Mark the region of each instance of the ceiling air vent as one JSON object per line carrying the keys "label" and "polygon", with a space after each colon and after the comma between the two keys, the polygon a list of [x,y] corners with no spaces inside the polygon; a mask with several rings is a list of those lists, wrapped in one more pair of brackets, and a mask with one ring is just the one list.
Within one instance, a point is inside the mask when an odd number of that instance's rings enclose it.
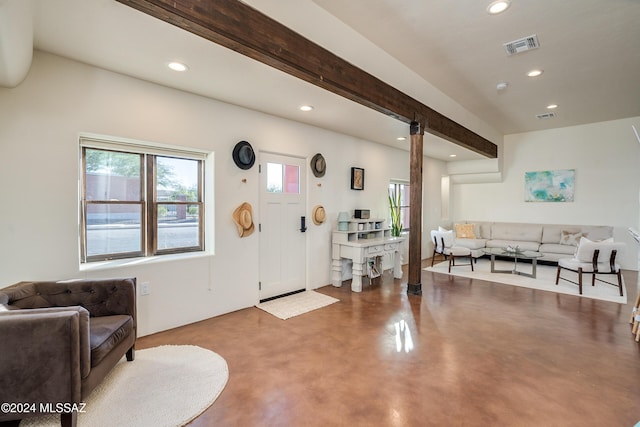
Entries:
{"label": "ceiling air vent", "polygon": [[536,115],[537,119],[548,119],[555,118],[556,116],[556,114],[552,112],[548,112],[550,113],[545,113]]}
{"label": "ceiling air vent", "polygon": [[512,55],[530,50],[535,49],[539,47],[539,43],[536,34],[520,39],[503,44],[508,56]]}

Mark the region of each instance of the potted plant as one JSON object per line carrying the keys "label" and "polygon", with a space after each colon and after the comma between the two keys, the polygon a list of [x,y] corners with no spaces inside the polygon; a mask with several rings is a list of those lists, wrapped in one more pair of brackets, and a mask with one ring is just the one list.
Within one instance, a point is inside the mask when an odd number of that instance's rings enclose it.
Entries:
{"label": "potted plant", "polygon": [[400,192],[396,193],[390,189],[389,192],[388,197],[391,216],[391,235],[394,237],[399,237],[401,233],[402,229],[400,203]]}

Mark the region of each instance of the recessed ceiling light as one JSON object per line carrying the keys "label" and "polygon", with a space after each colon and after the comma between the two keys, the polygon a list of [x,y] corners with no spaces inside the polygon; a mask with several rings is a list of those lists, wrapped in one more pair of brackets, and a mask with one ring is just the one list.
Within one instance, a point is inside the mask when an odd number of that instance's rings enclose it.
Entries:
{"label": "recessed ceiling light", "polygon": [[188,70],[188,68],[185,64],[178,62],[171,62],[166,65],[172,70],[182,72]]}
{"label": "recessed ceiling light", "polygon": [[510,0],[496,0],[492,2],[491,2],[487,8],[488,13],[493,15],[501,13],[505,11],[510,5]]}
{"label": "recessed ceiling light", "polygon": [[450,154],[449,156],[450,158],[454,158],[458,156],[455,154]]}
{"label": "recessed ceiling light", "polygon": [[529,71],[527,74],[528,77],[536,77],[541,75],[542,73],[543,75],[543,70],[539,69],[536,69]]}
{"label": "recessed ceiling light", "polygon": [[397,137],[396,139],[399,141],[404,141],[408,138],[404,137]]}
{"label": "recessed ceiling light", "polygon": [[305,111],[306,112],[310,111],[314,109],[314,107],[310,105],[303,105],[299,107],[301,111]]}
{"label": "recessed ceiling light", "polygon": [[545,108],[550,109],[554,109],[558,107],[558,105],[556,104],[550,104]]}

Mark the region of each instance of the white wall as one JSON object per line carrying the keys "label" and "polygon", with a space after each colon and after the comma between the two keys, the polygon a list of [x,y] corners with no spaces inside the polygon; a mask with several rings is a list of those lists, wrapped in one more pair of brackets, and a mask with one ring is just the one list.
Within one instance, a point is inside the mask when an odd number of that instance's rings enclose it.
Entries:
{"label": "white wall", "polygon": [[[626,269],[637,269],[637,246],[627,231],[628,227],[639,228],[640,146],[633,133],[631,125],[639,127],[640,117],[550,130],[510,135],[506,136],[504,144],[503,182],[482,184],[459,184],[453,186],[452,207],[455,219],[590,225],[614,225],[614,239],[628,243],[621,264]],[[524,203],[524,173],[530,171],[553,170],[556,169],[575,169],[575,202],[563,203]]]}
{"label": "white wall", "polygon": [[[379,216],[387,217],[387,187],[390,178],[409,179],[409,152],[392,148],[160,86],[82,64],[46,53],[35,52],[32,69],[23,83],[14,89],[0,89],[0,287],[24,280],[136,276],[139,282],[150,282],[151,294],[138,299],[139,333],[144,335],[251,306],[258,302],[258,232],[240,240],[231,217],[233,210],[245,200],[253,205],[255,220],[259,219],[258,167],[243,171],[236,167],[231,158],[232,147],[240,140],[249,140],[256,151],[268,151],[303,157],[308,160],[319,151],[327,160],[327,174],[318,179],[308,170],[307,216],[316,204],[324,205],[329,220],[319,227],[307,221],[308,289],[330,284],[330,238],[339,211],[367,207]],[[108,269],[81,269],[79,261],[78,220],[78,135],[83,132],[210,150],[215,156],[215,175],[207,184],[215,184],[215,205],[208,217],[215,222],[215,254],[157,259],[151,262],[126,262]],[[440,211],[440,177],[446,168],[443,162],[425,158],[425,224],[437,223]],[[365,191],[349,190],[351,166],[365,167]],[[423,258],[428,256],[428,234],[423,243]]]}

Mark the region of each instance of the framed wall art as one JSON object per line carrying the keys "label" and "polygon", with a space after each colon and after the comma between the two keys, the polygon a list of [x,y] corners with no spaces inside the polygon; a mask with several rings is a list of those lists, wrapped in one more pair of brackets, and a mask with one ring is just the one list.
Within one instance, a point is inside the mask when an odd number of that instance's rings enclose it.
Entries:
{"label": "framed wall art", "polygon": [[574,202],[575,169],[568,169],[566,170],[560,170],[525,172],[525,202]]}
{"label": "framed wall art", "polygon": [[355,167],[351,167],[351,189],[356,190],[363,190],[364,188],[364,169]]}

